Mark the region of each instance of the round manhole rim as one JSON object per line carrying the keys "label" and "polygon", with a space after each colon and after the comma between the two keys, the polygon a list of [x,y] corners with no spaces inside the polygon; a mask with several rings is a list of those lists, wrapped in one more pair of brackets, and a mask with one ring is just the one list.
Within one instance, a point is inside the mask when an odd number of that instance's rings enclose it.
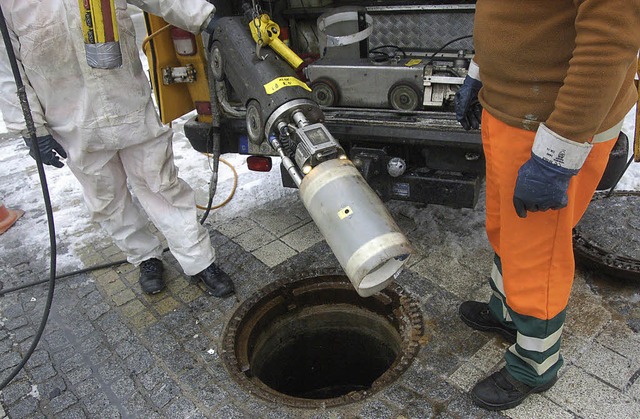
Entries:
{"label": "round manhole rim", "polygon": [[[393,282],[378,294],[387,295],[392,294],[398,303],[398,307],[402,313],[398,317],[403,319],[404,332],[398,331],[401,337],[401,349],[395,361],[384,373],[373,382],[371,388],[364,390],[353,391],[338,397],[323,399],[311,399],[292,396],[279,392],[273,389],[256,377],[252,378],[248,377],[242,369],[236,354],[237,333],[245,317],[254,307],[268,296],[275,293],[280,289],[285,289],[310,280],[331,277],[340,278],[338,282],[351,284],[343,272],[334,268],[328,269],[319,269],[303,273],[299,273],[278,279],[255,292],[243,302],[234,312],[227,323],[223,331],[220,355],[226,369],[236,382],[247,392],[269,402],[274,402],[297,408],[318,408],[333,407],[357,402],[370,397],[394,383],[409,367],[418,353],[421,345],[421,339],[424,335],[424,319],[419,302],[397,283]],[[377,294],[366,298],[376,298]]]}

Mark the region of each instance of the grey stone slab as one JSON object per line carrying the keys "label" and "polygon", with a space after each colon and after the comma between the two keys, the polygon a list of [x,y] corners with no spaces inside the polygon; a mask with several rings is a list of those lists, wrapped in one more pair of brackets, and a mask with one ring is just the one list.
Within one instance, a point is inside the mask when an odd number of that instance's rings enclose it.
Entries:
{"label": "grey stone slab", "polygon": [[7,413],[9,418],[24,418],[28,417],[36,412],[38,408],[38,400],[33,397],[29,396],[24,398],[14,405],[7,408]]}
{"label": "grey stone slab", "polygon": [[295,230],[283,236],[282,241],[292,248],[299,252],[301,252],[309,248],[319,242],[325,240],[314,222],[308,222]]}
{"label": "grey stone slab", "polygon": [[71,406],[75,404],[78,400],[74,394],[68,391],[66,391],[60,395],[49,402],[49,407],[52,411],[52,412],[57,414],[61,412]]}
{"label": "grey stone slab", "polygon": [[276,240],[263,246],[252,252],[254,256],[268,267],[271,268],[278,265],[298,253],[281,241]]}
{"label": "grey stone slab", "polygon": [[600,378],[607,383],[621,390],[625,388],[634,374],[640,367],[640,360],[633,360],[625,357],[597,343],[593,343],[585,354],[577,361],[577,365],[593,375]]}
{"label": "grey stone slab", "polygon": [[261,227],[257,226],[239,235],[234,238],[234,242],[240,245],[245,251],[251,252],[275,240],[276,236]]}
{"label": "grey stone slab", "polygon": [[550,398],[553,402],[582,417],[599,418],[623,419],[640,417],[640,404],[624,394],[592,376],[580,368],[576,367],[568,367],[555,385],[545,393],[546,397]]}
{"label": "grey stone slab", "polygon": [[222,223],[216,223],[215,226],[218,231],[228,237],[232,239],[248,231],[257,226],[255,222],[249,218],[240,217],[230,221]]}
{"label": "grey stone slab", "polygon": [[546,419],[550,418],[557,419],[572,419],[576,416],[571,412],[562,407],[543,395],[535,394],[526,399],[522,404],[514,408],[504,411],[504,414],[509,417],[515,419]]}

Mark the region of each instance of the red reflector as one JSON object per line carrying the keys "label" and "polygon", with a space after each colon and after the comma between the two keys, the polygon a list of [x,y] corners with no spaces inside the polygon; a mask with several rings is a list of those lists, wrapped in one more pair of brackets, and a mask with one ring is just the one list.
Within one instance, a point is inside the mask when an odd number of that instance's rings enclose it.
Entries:
{"label": "red reflector", "polygon": [[247,165],[249,170],[263,172],[269,172],[272,167],[272,162],[271,157],[265,156],[249,156],[247,159]]}
{"label": "red reflector", "polygon": [[179,55],[187,56],[195,54],[197,49],[195,36],[189,32],[177,27],[170,28],[171,37],[173,41],[175,51]]}
{"label": "red reflector", "polygon": [[195,104],[196,110],[198,114],[203,115],[211,115],[211,104],[210,102],[196,101]]}

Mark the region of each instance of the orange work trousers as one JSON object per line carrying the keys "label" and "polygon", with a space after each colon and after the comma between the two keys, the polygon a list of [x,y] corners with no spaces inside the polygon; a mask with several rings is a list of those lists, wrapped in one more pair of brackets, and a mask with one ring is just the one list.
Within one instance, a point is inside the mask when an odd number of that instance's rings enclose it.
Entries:
{"label": "orange work trousers", "polygon": [[585,212],[607,165],[609,154],[616,141],[606,141],[595,144],[581,170],[572,178],[568,190],[568,206],[562,209],[539,212],[529,212],[526,218],[517,217],[513,203],[513,195],[519,168],[530,158],[535,132],[509,126],[484,111],[482,118],[482,138],[486,164],[486,229],[489,241],[502,263],[502,274],[507,305],[518,314],[545,320],[551,319],[567,307],[575,269],[572,238],[572,230]]}

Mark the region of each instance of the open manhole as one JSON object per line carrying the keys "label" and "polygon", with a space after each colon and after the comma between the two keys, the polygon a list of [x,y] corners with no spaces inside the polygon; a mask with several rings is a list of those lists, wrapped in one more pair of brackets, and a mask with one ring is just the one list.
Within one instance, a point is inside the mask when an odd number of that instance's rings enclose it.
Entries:
{"label": "open manhole", "polygon": [[297,407],[327,407],[358,401],[378,391],[394,381],[408,368],[419,349],[419,340],[423,333],[423,320],[419,304],[396,283],[370,297],[364,298],[359,296],[346,276],[328,273],[319,274],[277,281],[259,291],[241,305],[228,323],[224,333],[222,357],[230,373],[246,390],[267,400]]}

